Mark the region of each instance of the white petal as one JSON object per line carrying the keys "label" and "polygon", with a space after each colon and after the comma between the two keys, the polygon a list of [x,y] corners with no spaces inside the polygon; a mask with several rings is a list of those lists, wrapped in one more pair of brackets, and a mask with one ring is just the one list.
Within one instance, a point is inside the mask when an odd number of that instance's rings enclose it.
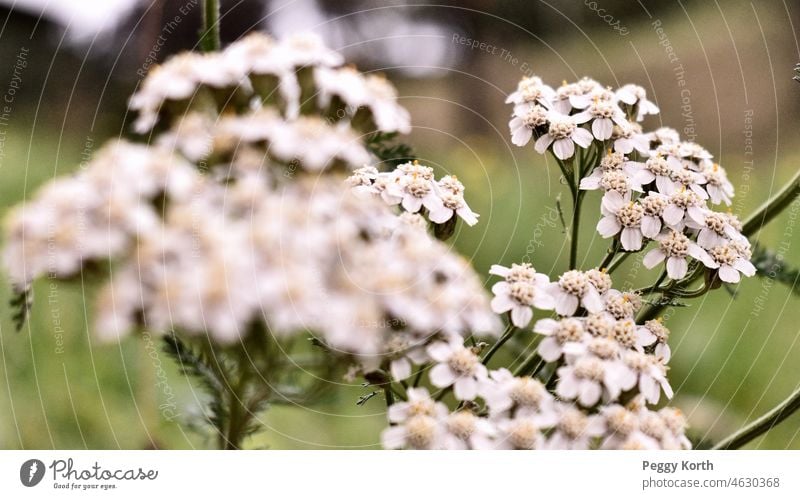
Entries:
{"label": "white petal", "polygon": [[643,235],[648,238],[653,239],[657,236],[661,229],[661,222],[659,217],[649,216],[646,215],[642,217],[641,230]]}
{"label": "white petal", "polygon": [[440,341],[435,343],[431,345],[427,348],[428,355],[434,360],[438,362],[445,362],[449,359],[452,354],[452,348],[446,343]]}
{"label": "white petal", "polygon": [[669,225],[676,225],[682,221],[684,216],[684,210],[681,208],[673,204],[670,204],[665,207],[662,217]]}
{"label": "white petal", "polygon": [[611,215],[602,218],[598,223],[596,228],[598,232],[603,238],[607,238],[612,237],[620,231],[621,227],[620,223],[615,215]]}
{"label": "white petal", "polygon": [[555,297],[556,299],[556,307],[555,309],[558,314],[562,316],[572,316],[577,309],[579,302],[578,298],[573,295],[566,293],[562,293]]}
{"label": "white petal", "polygon": [[637,251],[641,249],[643,243],[642,239],[642,235],[641,231],[637,228],[628,227],[623,229],[620,240],[624,249],[628,251]]}
{"label": "white petal", "polygon": [[517,305],[512,308],[511,315],[512,323],[516,326],[520,328],[525,328],[530,322],[533,316],[533,311],[530,307],[522,306]]}
{"label": "white petal", "polygon": [[626,202],[625,198],[617,191],[610,191],[603,196],[602,203],[603,208],[610,213],[617,213]]}
{"label": "white petal", "polygon": [[535,143],[535,150],[541,154],[545,153],[547,149],[554,140],[553,136],[548,133],[539,138]]}
{"label": "white petal", "polygon": [[586,148],[590,146],[594,138],[592,135],[592,133],[585,129],[579,127],[574,130],[572,134],[572,141],[582,147]]}
{"label": "white petal", "polygon": [[411,376],[412,367],[410,362],[407,358],[403,357],[391,362],[390,367],[390,371],[393,379],[397,381],[406,379]]}
{"label": "white petal", "polygon": [[384,449],[396,449],[405,446],[406,440],[406,429],[402,426],[393,426],[384,430],[381,434],[381,444]]}
{"label": "white petal", "polygon": [[740,279],[739,271],[728,265],[721,265],[719,269],[719,276],[722,281],[730,283],[738,283]]}
{"label": "white petal", "polygon": [[497,264],[493,264],[490,268],[489,272],[490,274],[505,277],[509,274],[510,270],[510,269],[501,265]]}
{"label": "white petal", "polygon": [[513,308],[515,304],[507,295],[499,295],[494,297],[491,301],[491,305],[492,311],[498,314],[502,314],[507,312]]}
{"label": "white petal", "polygon": [[453,384],[456,379],[456,375],[448,365],[444,364],[438,364],[429,371],[429,378],[431,383],[435,386],[441,388],[447,387]]}
{"label": "white petal", "polygon": [[561,356],[562,352],[561,347],[557,340],[551,336],[547,338],[543,339],[537,348],[537,350],[542,359],[547,362],[553,362]]}
{"label": "white petal", "polygon": [[756,273],[756,269],[752,263],[747,260],[743,258],[739,258],[734,262],[733,267],[739,271],[743,274],[748,277],[752,277]]}
{"label": "white petal", "polygon": [[579,402],[585,407],[590,407],[596,404],[602,393],[602,388],[597,383],[584,381],[579,388]]}
{"label": "white petal", "polygon": [[592,132],[595,138],[599,140],[606,140],[610,138],[612,133],[613,127],[613,123],[610,119],[604,118],[600,118],[595,120],[592,124]]}
{"label": "white petal", "polygon": [[454,394],[456,399],[461,400],[473,400],[477,394],[478,383],[473,377],[467,376],[463,376],[455,381],[454,388]]}
{"label": "white petal", "polygon": [[562,160],[571,158],[574,154],[574,142],[568,138],[563,138],[555,141],[553,145],[553,151],[556,157]]}
{"label": "white petal", "polygon": [[451,219],[454,213],[452,209],[448,208],[442,204],[433,209],[430,210],[428,216],[429,220],[437,224],[441,224]]}
{"label": "white petal", "polygon": [[528,126],[523,125],[523,126],[512,132],[512,143],[517,146],[521,147],[526,145],[530,141],[532,137],[532,131]]}
{"label": "white petal", "polygon": [[670,257],[667,261],[667,273],[670,278],[676,280],[683,278],[686,274],[688,270],[688,264],[685,258],[681,257]]}
{"label": "white petal", "polygon": [[647,253],[644,257],[642,261],[643,265],[650,270],[664,260],[666,256],[664,252],[659,248],[654,248]]}
{"label": "white petal", "polygon": [[599,293],[593,286],[589,286],[589,288],[582,298],[581,302],[586,310],[591,313],[598,313],[602,311],[605,307],[604,303]]}
{"label": "white petal", "polygon": [[558,330],[560,326],[558,321],[549,318],[547,319],[542,319],[536,322],[533,329],[534,332],[548,336],[552,335],[556,331]]}

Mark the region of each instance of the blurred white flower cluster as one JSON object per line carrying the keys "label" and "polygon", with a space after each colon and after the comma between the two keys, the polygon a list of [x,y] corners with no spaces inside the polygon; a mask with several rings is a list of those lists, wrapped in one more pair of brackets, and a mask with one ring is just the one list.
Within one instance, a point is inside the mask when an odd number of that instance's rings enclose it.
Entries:
{"label": "blurred white flower cluster", "polygon": [[[428,222],[417,213],[425,205],[427,217],[436,224],[450,220],[455,212],[471,225],[478,220],[463,200],[464,187],[453,176],[434,181],[431,169],[410,162],[387,175],[362,165],[379,162],[366,145],[366,135],[409,131],[409,115],[397,102],[396,89],[381,76],[360,74],[312,35],[298,35],[279,42],[255,33],[217,53],[176,55],[151,72],[129,103],[138,113],[134,129],[150,135],[149,145],[118,140],[103,147],[80,173],[47,184],[33,200],[17,208],[8,221],[5,265],[18,289],[39,277],[68,278],[106,261],[113,270],[97,306],[97,332],[114,339],[139,328],[204,337],[223,347],[246,339],[254,323],[263,323],[272,338],[311,333],[330,350],[359,363],[364,373],[393,364],[393,372],[402,372],[417,352],[438,339],[497,334],[501,323],[490,308],[488,295],[469,263],[431,235]],[[355,169],[356,175],[391,184],[382,197],[358,196],[345,180]],[[391,206],[398,203],[407,211],[402,213]]]}
{"label": "blurred white flower cluster", "polygon": [[685,277],[693,260],[716,272],[722,281],[733,283],[740,281],[740,274],[754,275],[749,241],[740,233],[741,225],[735,215],[713,210],[712,205],[730,205],[734,190],[723,168],[714,162],[711,154],[696,143],[682,141],[675,130],[664,128],[648,133],[643,132],[640,122],[648,115],[658,114],[659,110],[647,97],[643,87],[628,84],[614,91],[588,78],[553,89],[536,76],[524,78],[506,101],[514,105],[510,126],[513,144],[523,146],[535,138],[535,147],[539,154],[551,150],[556,159],[570,168],[578,168],[580,190],[602,190],[601,219],[597,226],[598,233],[605,238],[617,237],[624,251],[640,251],[652,240],[655,246],[645,255],[644,264],[649,269],[665,262],[668,277],[678,280]]}

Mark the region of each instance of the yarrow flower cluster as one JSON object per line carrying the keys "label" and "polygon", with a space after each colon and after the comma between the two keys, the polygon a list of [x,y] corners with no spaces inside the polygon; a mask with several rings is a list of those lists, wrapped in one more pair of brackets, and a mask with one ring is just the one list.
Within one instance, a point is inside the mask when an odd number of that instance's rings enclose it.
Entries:
{"label": "yarrow flower cluster", "polygon": [[[383,434],[384,447],[426,449],[688,449],[691,445],[685,435],[686,422],[677,409],[649,410],[646,405],[659,403],[662,392],[671,399],[672,391],[666,376],[670,351],[667,342],[670,333],[659,320],[651,320],[637,327],[634,317],[643,304],[638,294],[613,290],[610,276],[596,269],[585,272],[571,271],[552,284],[528,264],[513,264],[510,268],[494,265],[491,272],[504,278],[495,289],[503,314],[507,305],[529,311],[531,306],[517,301],[508,295],[510,287],[520,283],[532,286],[551,309],[558,300],[565,304],[557,318],[539,319],[532,330],[543,337],[536,350],[541,362],[553,366],[515,375],[505,368],[487,370],[475,348],[466,346],[459,340],[431,345],[428,350],[435,363],[430,373],[431,384],[439,389],[453,386],[456,399],[469,402],[452,413],[423,387],[408,390],[408,401],[395,404],[389,410],[390,427]],[[519,326],[512,311],[512,325],[525,328],[527,322]],[[594,296],[585,302],[578,297]]]}
{"label": "yarrow flower cluster", "polygon": [[471,210],[464,199],[464,186],[455,176],[447,175],[436,182],[432,168],[421,164],[417,160],[398,165],[392,172],[379,172],[374,166],[364,166],[355,171],[346,181],[358,192],[378,196],[389,205],[399,205],[408,213],[425,213],[430,221],[436,224],[443,224],[457,216],[470,226],[477,224],[479,215]]}
{"label": "yarrow flower cluster", "polygon": [[510,126],[513,142],[520,147],[536,138],[536,150],[542,154],[552,147],[553,156],[562,161],[573,160],[576,145],[587,150],[586,155],[590,159],[582,168],[579,190],[602,190],[601,217],[596,229],[603,238],[616,238],[624,251],[639,251],[652,241],[655,247],[646,254],[643,263],[648,269],[664,263],[668,277],[675,280],[683,279],[695,265],[714,271],[721,281],[737,283],[741,274],[753,276],[756,268],[748,261],[751,255],[750,244],[740,231],[742,226],[735,215],[713,210],[712,205],[730,205],[734,190],[723,168],[713,161],[713,156],[699,145],[681,140],[676,130],[662,128],[650,133],[643,133],[640,123],[648,116],[659,113],[658,107],[648,100],[644,88],[629,84],[613,91],[588,78],[553,89],[536,76],[523,78],[506,101],[514,105]]}
{"label": "yarrow flower cluster", "polygon": [[[361,74],[313,35],[296,35],[280,42],[255,33],[214,54],[178,54],[152,70],[129,103],[136,112],[135,131],[150,134],[149,144],[119,140],[105,146],[79,174],[45,185],[34,200],[16,209],[8,221],[4,262],[16,288],[23,289],[41,275],[67,279],[98,263],[112,262],[114,276],[100,292],[96,328],[103,338],[118,338],[144,326],[153,331],[174,332],[186,338],[208,336],[216,345],[232,345],[249,338],[253,323],[262,322],[271,337],[279,339],[311,333],[338,358],[357,363],[365,374],[384,367],[400,379],[409,375],[412,366],[436,358],[438,343],[478,335],[497,335],[500,325],[480,280],[467,262],[430,234],[423,215],[436,225],[458,216],[472,226],[478,219],[463,199],[464,186],[452,175],[435,180],[431,168],[409,162],[386,174],[362,165],[381,162],[366,148],[365,134],[407,132],[410,128],[408,112],[398,104],[395,88],[382,76]],[[459,395],[469,396],[477,386],[454,379]],[[364,187],[381,196],[359,196],[353,185]],[[468,368],[454,360],[449,366]]]}

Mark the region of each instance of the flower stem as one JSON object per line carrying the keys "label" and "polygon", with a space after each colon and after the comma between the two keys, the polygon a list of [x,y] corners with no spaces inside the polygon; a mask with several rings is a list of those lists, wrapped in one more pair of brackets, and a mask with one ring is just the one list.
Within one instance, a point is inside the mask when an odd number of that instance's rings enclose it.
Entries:
{"label": "flower stem", "polygon": [[749,236],[757,232],[766,225],[776,216],[788,207],[800,193],[800,168],[793,178],[774,196],[759,207],[754,213],[749,216],[743,224],[742,234]]}
{"label": "flower stem", "polygon": [[616,259],[609,264],[606,271],[609,275],[624,262],[624,260],[628,258],[632,253],[628,252],[624,252],[619,255]]}
{"label": "flower stem", "polygon": [[721,441],[712,448],[715,450],[722,450],[737,449],[770,430],[777,425],[790,416],[800,408],[800,386],[786,399],[763,416],[736,432]]}
{"label": "flower stem", "polygon": [[581,207],[583,197],[580,191],[576,191],[573,201],[573,214],[571,228],[569,269],[576,269],[577,254],[579,234]]}
{"label": "flower stem", "polygon": [[541,359],[538,353],[538,349],[534,349],[534,350],[513,373],[516,376],[520,376],[525,375],[529,373],[533,367],[537,365]]}
{"label": "flower stem", "polygon": [[200,32],[200,38],[199,43],[200,47],[203,52],[209,52],[218,51],[221,47],[219,18],[220,12],[219,0],[203,0],[202,13],[202,26]]}
{"label": "flower stem", "polygon": [[499,349],[515,334],[518,329],[512,324],[509,324],[506,329],[502,336],[492,346],[487,352],[483,358],[482,363],[487,366],[490,360]]}

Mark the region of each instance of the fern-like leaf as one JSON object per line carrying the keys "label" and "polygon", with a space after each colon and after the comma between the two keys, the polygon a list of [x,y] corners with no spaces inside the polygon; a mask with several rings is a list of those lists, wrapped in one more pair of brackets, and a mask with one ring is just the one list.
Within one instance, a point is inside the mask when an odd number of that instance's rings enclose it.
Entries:
{"label": "fern-like leaf", "polygon": [[17,331],[21,330],[28,318],[33,304],[33,290],[29,283],[21,290],[15,288],[14,293],[9,303],[13,310],[12,318]]}
{"label": "fern-like leaf", "polygon": [[785,262],[783,256],[778,254],[771,250],[760,245],[756,245],[753,251],[753,255],[751,261],[756,268],[756,272],[759,277],[772,279],[785,285],[794,293],[800,295],[800,269],[790,265]]}
{"label": "fern-like leaf", "polygon": [[186,376],[197,380],[210,397],[208,406],[209,412],[207,416],[210,424],[219,432],[224,432],[229,416],[225,401],[226,381],[220,378],[216,370],[211,367],[214,361],[202,353],[194,350],[175,335],[171,334],[163,337],[164,344],[163,351],[175,360],[182,374]]}

